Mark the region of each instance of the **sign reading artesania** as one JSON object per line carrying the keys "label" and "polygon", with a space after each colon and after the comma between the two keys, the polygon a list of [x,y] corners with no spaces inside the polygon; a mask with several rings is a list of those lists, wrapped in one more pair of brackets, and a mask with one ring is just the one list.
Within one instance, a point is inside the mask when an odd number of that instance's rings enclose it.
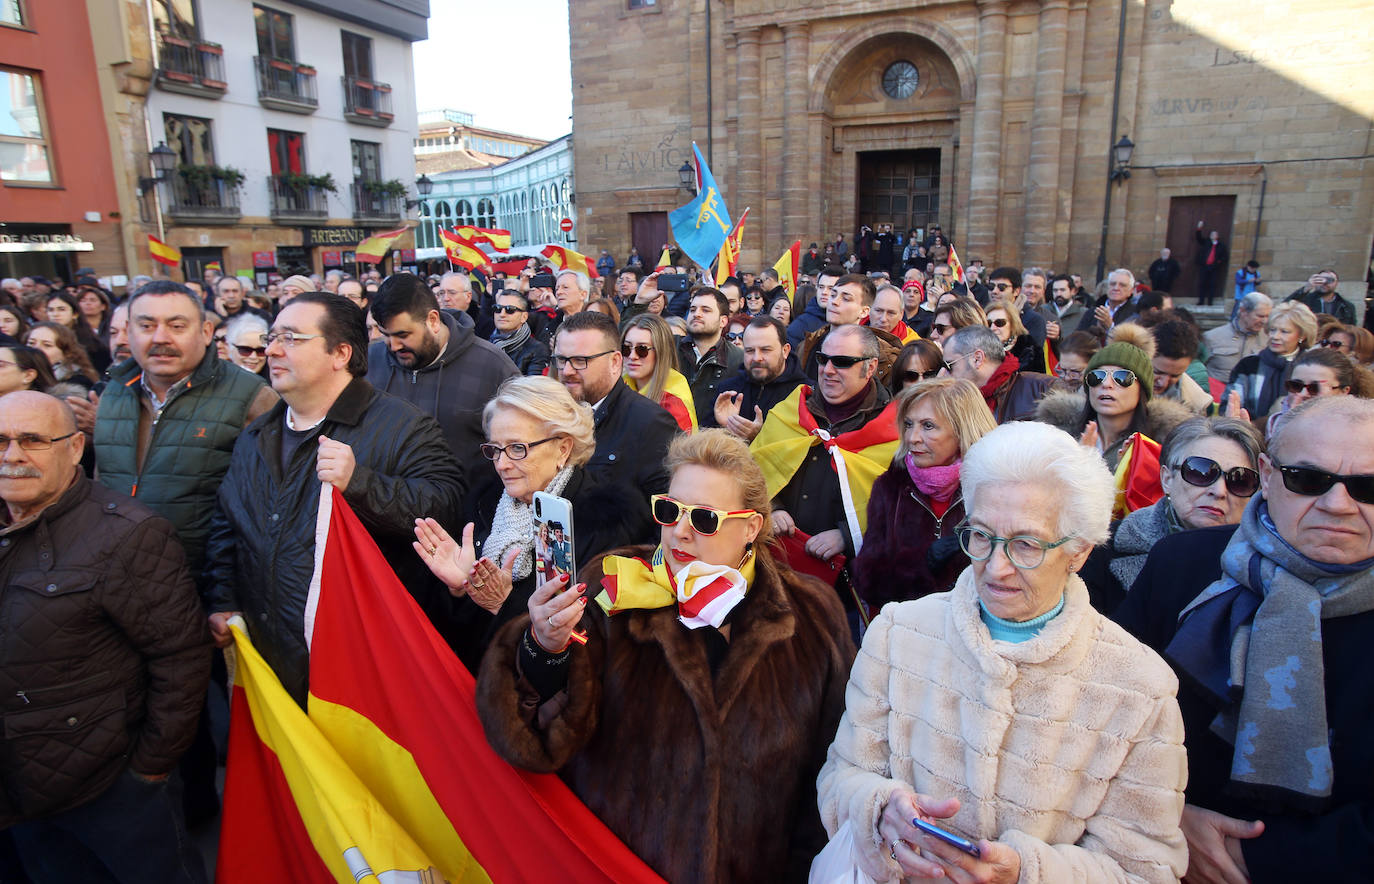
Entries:
{"label": "sign reading artesania", "polygon": [[52,234],[0,234],[0,252],[31,252],[52,251],[56,252],[77,251],[93,251],[94,245],[77,235],[70,234],[54,233]]}
{"label": "sign reading artesania", "polygon": [[371,231],[367,229],[354,227],[307,227],[301,228],[303,237],[302,245],[307,248],[322,246],[356,245],[360,243],[371,235]]}

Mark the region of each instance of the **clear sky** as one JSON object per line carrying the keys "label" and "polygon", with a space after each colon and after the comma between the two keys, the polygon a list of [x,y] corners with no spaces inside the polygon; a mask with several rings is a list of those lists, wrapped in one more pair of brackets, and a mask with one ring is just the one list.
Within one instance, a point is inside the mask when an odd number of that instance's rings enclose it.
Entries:
{"label": "clear sky", "polygon": [[568,0],[430,0],[429,39],[414,45],[415,85],[418,110],[450,109],[471,112],[476,126],[512,132],[551,140],[571,132],[571,99]]}

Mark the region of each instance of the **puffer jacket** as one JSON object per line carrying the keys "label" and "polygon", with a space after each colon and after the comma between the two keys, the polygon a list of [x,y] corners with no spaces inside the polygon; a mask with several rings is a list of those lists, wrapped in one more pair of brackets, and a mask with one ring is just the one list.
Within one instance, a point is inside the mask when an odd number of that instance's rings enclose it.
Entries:
{"label": "puffer jacket", "polygon": [[210,672],[211,646],[206,622],[172,524],[142,504],[78,475],[70,489],[33,520],[0,532],[0,709],[0,829],[14,822],[60,812],[97,798],[128,768],[146,776],[170,773],[194,736]]}
{"label": "puffer jacket", "polygon": [[441,587],[413,551],[414,519],[429,516],[450,527],[458,522],[465,485],[462,467],[452,455],[438,423],[409,404],[377,390],[363,378],[354,378],[334,403],[317,429],[295,452],[285,470],[281,458],[286,402],[281,402],[243,431],[236,443],[229,468],[219,490],[217,508],[206,547],[208,612],[243,611],[257,648],[274,669],[287,691],[303,706],[308,690],[308,653],[304,636],[304,610],[314,566],[316,519],[321,484],[315,470],[319,434],[350,446],[357,464],[344,496],[401,580],[430,617],[449,608]]}

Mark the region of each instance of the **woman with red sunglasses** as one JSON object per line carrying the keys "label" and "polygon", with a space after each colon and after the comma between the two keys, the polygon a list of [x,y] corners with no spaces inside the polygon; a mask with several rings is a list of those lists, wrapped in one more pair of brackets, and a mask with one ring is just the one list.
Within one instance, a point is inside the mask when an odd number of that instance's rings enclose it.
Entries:
{"label": "woman with red sunglasses", "polygon": [[1263,439],[1250,422],[1228,417],[1197,417],[1180,424],[1164,440],[1160,454],[1160,475],[1164,496],[1153,505],[1136,510],[1111,525],[1111,540],[1095,549],[1081,572],[1095,606],[1109,616],[1133,585],[1151,549],[1162,538],[1185,530],[1238,524],[1250,499],[1259,491],[1259,458],[1264,449]]}
{"label": "woman with red sunglasses", "polygon": [[[651,501],[661,530],[658,547],[631,548],[589,564],[575,586],[557,580],[542,584],[530,599],[527,614],[506,625],[493,642],[477,681],[477,708],[492,747],[512,764],[533,771],[556,772],[622,841],[664,879],[676,882],[806,880],[811,860],[827,842],[817,807],[816,778],[844,708],[844,691],[854,651],[842,606],[833,590],[775,561],[770,550],[770,503],[766,480],[743,441],[719,428],[677,437],[669,450],[670,490]],[[574,628],[585,632],[585,644],[573,642]]]}

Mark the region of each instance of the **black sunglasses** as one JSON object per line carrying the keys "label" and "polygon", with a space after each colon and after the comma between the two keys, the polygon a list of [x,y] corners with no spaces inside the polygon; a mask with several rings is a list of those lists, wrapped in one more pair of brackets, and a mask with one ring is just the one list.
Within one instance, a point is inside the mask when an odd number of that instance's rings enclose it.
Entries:
{"label": "black sunglasses", "polygon": [[508,315],[519,313],[528,312],[523,308],[522,308],[517,305],[496,305],[493,309],[495,313],[504,313]]}
{"label": "black sunglasses", "polygon": [[1288,393],[1295,394],[1302,392],[1304,388],[1310,397],[1320,397],[1325,390],[1321,382],[1313,382],[1305,383],[1298,380],[1291,379],[1284,382]]}
{"label": "black sunglasses", "polygon": [[1344,485],[1351,498],[1362,504],[1374,504],[1374,475],[1341,475],[1310,467],[1283,466],[1276,464],[1286,489],[1294,493],[1304,496],[1318,497],[1325,494],[1338,482]]}
{"label": "black sunglasses", "polygon": [[240,357],[245,358],[254,355],[261,357],[265,357],[266,347],[252,347],[239,345],[235,345]]}
{"label": "black sunglasses", "polygon": [[1228,492],[1240,497],[1251,497],[1258,491],[1260,483],[1257,471],[1248,468],[1238,467],[1223,471],[1217,461],[1201,456],[1192,456],[1185,459],[1176,467],[1182,479],[1189,484],[1199,487],[1210,487],[1223,475]]}
{"label": "black sunglasses", "polygon": [[633,345],[626,343],[621,345],[621,353],[624,358],[629,358],[632,353],[640,359],[645,359],[655,349],[650,345],[641,343]]}
{"label": "black sunglasses", "polygon": [[1009,320],[1005,318],[1001,318],[997,319],[989,319],[990,327],[999,328],[1004,328],[1009,324]]}
{"label": "black sunglasses", "polygon": [[1338,349],[1336,350],[1346,349],[1348,346],[1346,342],[1327,338],[1318,342],[1318,346],[1325,348]]}
{"label": "black sunglasses", "polygon": [[953,326],[942,323],[934,323],[931,328],[932,333],[936,336],[942,336],[951,330]]}
{"label": "black sunglasses", "polygon": [[823,367],[832,363],[839,369],[847,369],[866,360],[865,357],[859,356],[833,355],[822,352],[816,354],[818,365]]}
{"label": "black sunglasses", "polygon": [[905,370],[902,375],[904,382],[909,383],[919,382],[929,378],[934,378],[939,376],[941,369],[939,367],[925,371]]}
{"label": "black sunglasses", "polygon": [[1083,380],[1088,387],[1096,387],[1105,382],[1109,375],[1117,387],[1128,388],[1137,381],[1136,373],[1127,369],[1117,369],[1109,372],[1105,369],[1095,369],[1085,374]]}

